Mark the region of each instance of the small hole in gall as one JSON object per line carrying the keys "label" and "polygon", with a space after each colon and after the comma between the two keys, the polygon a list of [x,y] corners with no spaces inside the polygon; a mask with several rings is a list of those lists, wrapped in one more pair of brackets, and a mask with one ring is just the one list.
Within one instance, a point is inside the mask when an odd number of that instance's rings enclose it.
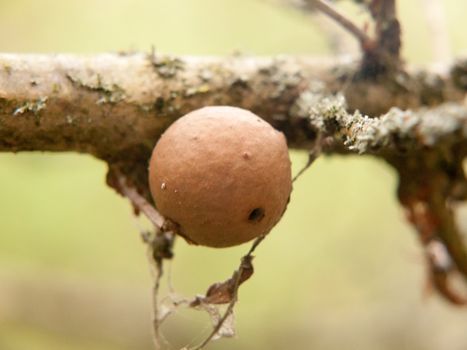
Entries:
{"label": "small hole in gall", "polygon": [[265,212],[263,208],[254,208],[250,213],[248,217],[248,221],[253,222],[259,222],[264,218],[265,214]]}

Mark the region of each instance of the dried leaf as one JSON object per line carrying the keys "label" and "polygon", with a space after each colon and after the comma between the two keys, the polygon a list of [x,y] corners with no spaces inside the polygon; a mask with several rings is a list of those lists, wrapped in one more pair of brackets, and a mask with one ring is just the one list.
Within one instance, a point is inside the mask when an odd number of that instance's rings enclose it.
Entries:
{"label": "dried leaf", "polygon": [[[253,275],[254,269],[252,263],[253,256],[245,256],[242,260],[240,268],[233,273],[232,277],[225,281],[221,282],[215,283],[209,287],[204,297],[197,297],[190,305],[194,307],[202,303],[207,304],[226,304],[232,301],[234,297],[236,288],[237,287],[247,280]],[[238,274],[241,276],[238,278]],[[238,285],[236,286],[238,280]]]}

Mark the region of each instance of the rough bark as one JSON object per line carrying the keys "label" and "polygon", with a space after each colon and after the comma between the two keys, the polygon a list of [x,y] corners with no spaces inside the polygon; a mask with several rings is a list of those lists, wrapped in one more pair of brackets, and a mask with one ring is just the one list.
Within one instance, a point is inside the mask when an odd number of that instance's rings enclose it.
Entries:
{"label": "rough bark", "polygon": [[233,105],[252,110],[286,133],[291,147],[308,147],[314,136],[302,118],[295,115],[293,109],[300,95],[309,88],[318,86],[329,95],[342,90],[350,110],[359,109],[362,113],[374,116],[386,113],[390,107],[410,108],[462,100],[465,89],[465,70],[452,69],[456,74],[439,75],[425,70],[374,81],[362,80],[355,76],[356,64],[303,58],[257,58],[231,57],[226,59],[204,58],[175,58],[141,54],[101,55],[88,57],[65,55],[48,56],[40,55],[16,55],[0,54],[0,151],[70,151],[87,152],[106,160],[146,160],[151,149],[164,129],[178,117],[196,108],[207,105]]}

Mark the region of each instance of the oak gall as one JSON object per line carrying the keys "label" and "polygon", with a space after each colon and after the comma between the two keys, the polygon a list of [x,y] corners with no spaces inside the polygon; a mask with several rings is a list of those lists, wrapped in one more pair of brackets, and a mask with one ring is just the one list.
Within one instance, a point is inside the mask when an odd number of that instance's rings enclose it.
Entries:
{"label": "oak gall", "polygon": [[180,234],[193,243],[213,247],[227,247],[237,245],[269,232],[282,216],[286,208],[292,188],[291,175],[291,166],[285,137],[268,123],[249,111],[235,107],[223,106],[213,106],[196,110],[182,117],[172,124],[161,137],[153,151],[149,167],[149,182],[152,195],[158,209],[163,215],[179,225]]}

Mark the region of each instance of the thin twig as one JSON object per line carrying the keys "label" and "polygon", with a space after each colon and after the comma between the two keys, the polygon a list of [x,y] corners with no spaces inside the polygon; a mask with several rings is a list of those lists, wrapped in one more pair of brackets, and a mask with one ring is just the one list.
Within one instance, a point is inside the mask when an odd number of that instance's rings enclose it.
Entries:
{"label": "thin twig", "polygon": [[293,177],[292,182],[294,182],[309,168],[320,155],[322,150],[322,136],[318,136],[317,141],[316,141],[314,146],[308,153],[308,158],[307,162],[299,172]]}
{"label": "thin twig", "polygon": [[162,277],[164,273],[163,263],[165,259],[169,259],[173,257],[172,250],[175,236],[171,231],[164,232],[156,228],[155,232],[142,232],[141,236],[142,236],[144,242],[147,246],[147,257],[153,282],[152,291],[152,318],[153,340],[155,348],[157,350],[161,349],[163,343],[167,345],[167,342],[160,332],[160,327],[163,320],[159,311],[159,290]]}
{"label": "thin twig", "polygon": [[135,207],[143,213],[158,229],[162,229],[166,221],[164,217],[141,195],[137,191],[134,187],[128,185],[127,181],[125,176],[121,174],[116,175],[117,178],[119,189],[123,195],[129,199]]}
{"label": "thin twig", "polygon": [[328,16],[323,16],[315,16],[314,21],[319,28],[322,29],[323,34],[326,35],[326,41],[330,49],[331,53],[337,56],[348,57],[358,57],[359,49],[359,41],[354,40],[353,36],[347,35],[346,29],[336,23],[333,19]]}
{"label": "thin twig", "polygon": [[317,158],[318,157],[310,152],[308,155],[308,159],[307,162],[297,174],[293,177],[292,182],[294,182],[310,167],[314,162]]}
{"label": "thin twig", "polygon": [[351,21],[343,15],[336,10],[330,3],[324,0],[306,0],[308,4],[319,10],[331,18],[339,24],[355,37],[359,41],[362,46],[365,46],[373,40],[361,29]]}
{"label": "thin twig", "polygon": [[154,253],[154,249],[151,244],[148,243],[148,251],[147,253],[148,261],[151,267],[153,281],[152,294],[152,314],[153,336],[153,340],[155,348],[157,350],[161,349],[162,337],[160,332],[159,309],[159,304],[158,295],[160,284],[161,279],[163,274],[163,264],[162,259],[157,259],[157,260],[153,258]]}
{"label": "thin twig", "polygon": [[160,349],[163,343],[167,343],[160,331],[160,326],[162,321],[159,309],[159,299],[158,297],[161,280],[164,272],[163,263],[165,259],[169,259],[173,256],[172,251],[174,239],[174,234],[171,232],[164,232],[156,229],[156,232],[152,235],[149,234],[143,235],[143,239],[147,246],[147,258],[151,269],[151,273],[153,281],[152,294],[152,311],[153,339],[156,350]]}
{"label": "thin twig", "polygon": [[238,299],[238,290],[243,273],[245,262],[246,261],[251,259],[251,256],[260,243],[264,240],[265,236],[264,235],[257,238],[252,245],[250,249],[246,255],[242,257],[240,265],[237,271],[233,292],[233,296],[225,312],[212,331],[206,339],[200,344],[191,350],[200,350],[204,348],[213,338],[219,331],[225,322],[232,312],[235,305]]}

